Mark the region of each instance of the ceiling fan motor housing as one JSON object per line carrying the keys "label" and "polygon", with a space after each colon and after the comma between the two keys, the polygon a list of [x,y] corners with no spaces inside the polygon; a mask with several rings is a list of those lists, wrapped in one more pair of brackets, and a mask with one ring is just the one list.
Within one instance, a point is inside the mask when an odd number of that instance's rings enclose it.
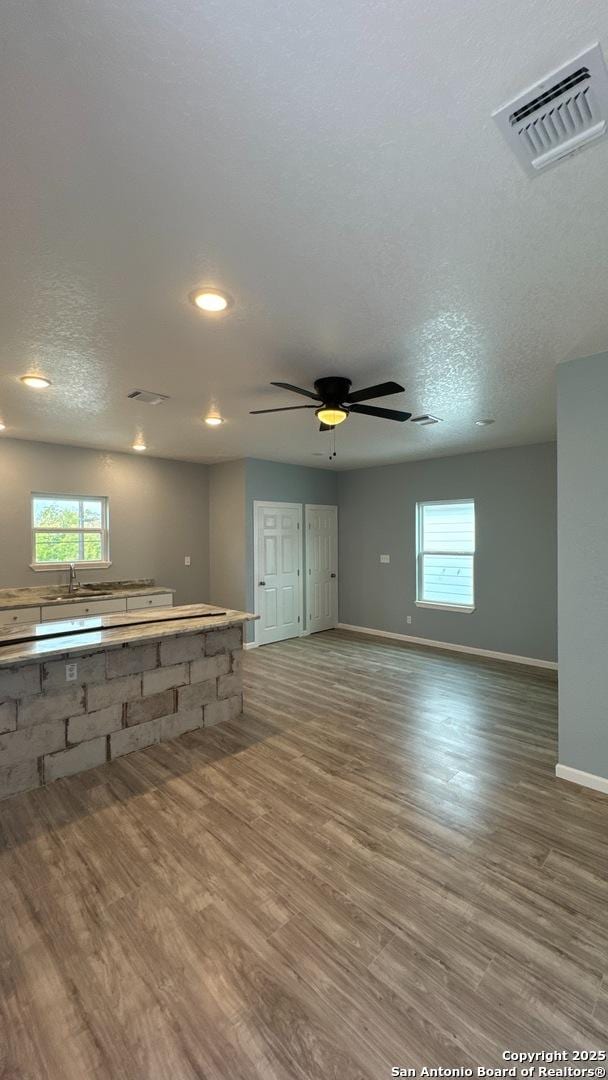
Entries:
{"label": "ceiling fan motor housing", "polygon": [[315,380],[314,387],[316,392],[322,400],[323,404],[332,407],[343,407],[343,403],[349,394],[352,383],[350,379],[342,377],[326,377]]}

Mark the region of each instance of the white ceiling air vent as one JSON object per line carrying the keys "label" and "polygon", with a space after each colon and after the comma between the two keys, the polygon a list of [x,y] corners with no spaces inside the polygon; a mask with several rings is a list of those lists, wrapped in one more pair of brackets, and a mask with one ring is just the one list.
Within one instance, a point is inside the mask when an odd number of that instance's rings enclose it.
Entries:
{"label": "white ceiling air vent", "polygon": [[608,116],[608,74],[600,45],[596,44],[492,114],[497,125],[527,172],[532,175],[581,149],[592,141],[606,135]]}
{"label": "white ceiling air vent", "polygon": [[442,422],[441,419],[431,414],[423,414],[410,420],[411,423],[416,424],[420,426],[427,426],[435,424]]}
{"label": "white ceiling air vent", "polygon": [[134,389],[128,393],[127,397],[132,400],[135,400],[139,403],[150,405],[158,405],[163,403],[170,398],[168,395],[137,389]]}

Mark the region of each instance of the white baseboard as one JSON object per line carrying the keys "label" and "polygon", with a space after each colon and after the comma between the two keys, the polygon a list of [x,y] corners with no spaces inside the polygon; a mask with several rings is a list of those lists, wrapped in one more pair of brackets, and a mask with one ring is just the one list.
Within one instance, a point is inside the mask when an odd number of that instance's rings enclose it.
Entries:
{"label": "white baseboard", "polygon": [[603,793],[608,795],[608,778],[599,776],[594,774],[564,765],[557,764],[555,770],[557,777]]}
{"label": "white baseboard", "polygon": [[451,643],[437,641],[430,639],[341,623],[336,628],[358,633],[387,638],[438,649],[459,652],[507,662],[553,670],[557,670],[557,662],[493,651]]}

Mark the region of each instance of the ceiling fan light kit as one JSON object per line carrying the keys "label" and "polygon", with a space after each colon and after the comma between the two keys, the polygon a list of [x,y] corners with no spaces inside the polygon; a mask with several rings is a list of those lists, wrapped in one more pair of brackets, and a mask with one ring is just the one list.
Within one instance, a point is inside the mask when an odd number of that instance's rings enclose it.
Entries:
{"label": "ceiling fan light kit", "polygon": [[315,415],[325,427],[334,427],[345,421],[348,417],[348,413],[345,409],[323,406],[315,411]]}

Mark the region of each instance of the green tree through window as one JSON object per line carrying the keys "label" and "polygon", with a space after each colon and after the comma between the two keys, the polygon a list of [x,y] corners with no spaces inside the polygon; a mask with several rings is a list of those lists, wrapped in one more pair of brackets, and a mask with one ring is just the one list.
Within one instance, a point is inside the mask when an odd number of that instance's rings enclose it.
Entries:
{"label": "green tree through window", "polygon": [[76,563],[96,563],[108,561],[107,499],[43,495],[33,495],[32,500],[32,511],[34,535],[34,565],[46,565]]}

